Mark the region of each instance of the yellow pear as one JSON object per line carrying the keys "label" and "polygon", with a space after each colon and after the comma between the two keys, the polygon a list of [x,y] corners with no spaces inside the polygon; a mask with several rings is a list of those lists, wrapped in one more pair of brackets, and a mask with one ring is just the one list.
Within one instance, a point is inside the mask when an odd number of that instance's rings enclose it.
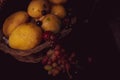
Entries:
{"label": "yellow pear", "polygon": [[66,16],[66,12],[65,8],[61,5],[54,5],[53,7],[52,5],[51,13],[59,17],[60,18],[64,18]]}
{"label": "yellow pear", "polygon": [[44,11],[45,13],[49,11],[49,5],[47,1],[45,0],[33,0],[29,3],[27,11],[30,16],[34,18],[39,18],[43,16],[44,15]]}
{"label": "yellow pear", "polygon": [[60,19],[56,16],[52,14],[47,14],[49,15],[46,15],[44,19],[42,21],[42,29],[45,31],[50,31],[56,33],[58,33],[59,32],[61,27],[61,23]]}

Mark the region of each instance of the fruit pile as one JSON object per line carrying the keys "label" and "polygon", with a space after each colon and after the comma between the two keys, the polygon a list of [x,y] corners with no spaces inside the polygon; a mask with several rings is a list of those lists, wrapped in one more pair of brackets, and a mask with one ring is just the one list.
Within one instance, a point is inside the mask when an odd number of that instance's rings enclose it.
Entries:
{"label": "fruit pile", "polygon": [[5,36],[8,40],[8,44],[11,48],[21,50],[28,50],[34,48],[38,45],[41,44],[42,41],[51,40],[55,41],[56,40],[56,36],[54,36],[59,34],[61,30],[69,28],[72,24],[72,22],[74,23],[71,19],[71,18],[67,12],[67,9],[62,5],[64,4],[68,1],[66,0],[32,0],[29,4],[27,10],[28,11],[19,11],[12,14],[7,18],[5,20],[3,24],[3,32]]}
{"label": "fruit pile", "polygon": [[[70,9],[66,9],[64,5],[67,1],[68,0],[31,0],[28,6],[27,11],[19,11],[12,14],[7,18],[5,20],[3,24],[3,29],[2,29],[4,36],[3,38],[8,46],[11,48],[8,52],[12,53],[11,54],[19,52],[19,54],[15,54],[14,57],[19,60],[20,58],[20,61],[29,62],[30,62],[33,60],[36,62],[41,62],[39,61],[35,61],[38,59],[35,59],[28,53],[29,51],[34,52],[36,52],[36,48],[37,50],[42,47],[37,45],[41,45],[46,42],[50,42],[50,46],[48,50],[47,49],[45,53],[43,57],[42,55],[41,61],[44,66],[44,68],[47,72],[48,70],[48,74],[54,76],[58,75],[61,72],[67,72],[69,77],[71,78],[71,76],[69,72],[72,64],[75,64],[75,53],[68,54],[65,50],[64,47],[63,49],[59,43],[59,39],[63,36],[60,35],[64,34],[65,30],[72,29],[71,26],[76,23],[76,18],[72,16],[71,10]],[[43,45],[47,45],[45,44],[44,44]],[[61,33],[62,32],[64,33]]]}

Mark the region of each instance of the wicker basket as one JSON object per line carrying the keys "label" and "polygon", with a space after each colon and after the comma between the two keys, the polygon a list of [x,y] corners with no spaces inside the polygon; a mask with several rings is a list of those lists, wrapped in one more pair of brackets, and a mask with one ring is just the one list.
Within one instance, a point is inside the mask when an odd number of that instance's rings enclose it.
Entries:
{"label": "wicker basket", "polygon": [[[52,42],[48,41],[47,41],[39,45],[32,49],[23,51],[21,50],[17,50],[10,48],[4,38],[4,36],[2,30],[0,30],[0,50],[1,50],[5,53],[7,53],[12,56],[19,61],[31,63],[37,63],[41,61],[42,57],[43,56],[42,51],[48,48],[50,48],[50,43]],[[69,34],[72,30],[71,28],[69,29],[63,29],[65,30],[61,31],[61,34],[60,39],[61,39]]]}

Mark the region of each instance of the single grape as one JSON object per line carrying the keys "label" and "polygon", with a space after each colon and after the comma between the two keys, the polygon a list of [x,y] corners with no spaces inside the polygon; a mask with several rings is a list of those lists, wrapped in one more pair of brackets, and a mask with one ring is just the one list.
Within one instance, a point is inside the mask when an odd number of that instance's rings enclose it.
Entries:
{"label": "single grape", "polygon": [[52,65],[52,67],[56,67],[57,65],[58,64],[54,62]]}
{"label": "single grape", "polygon": [[54,55],[58,57],[60,55],[60,51],[59,50],[55,50],[54,53]]}
{"label": "single grape", "polygon": [[44,68],[45,70],[50,71],[52,68],[52,66],[50,65],[45,65]]}
{"label": "single grape", "polygon": [[50,37],[53,33],[50,31],[45,31],[43,34],[43,39],[46,40],[50,40]]}
{"label": "single grape", "polygon": [[58,62],[59,66],[61,64],[61,60],[59,58]]}
{"label": "single grape", "polygon": [[55,47],[55,50],[60,50],[61,48],[61,47],[58,43]]}
{"label": "single grape", "polygon": [[41,12],[43,16],[47,14],[47,11],[46,10],[42,10],[42,12]]}
{"label": "single grape", "polygon": [[58,58],[54,55],[52,55],[51,58],[52,62],[55,62],[57,59]]}
{"label": "single grape", "polygon": [[50,49],[49,51],[48,49],[47,56],[51,56],[54,52],[54,50]]}
{"label": "single grape", "polygon": [[52,41],[56,41],[56,37],[55,34],[51,34],[50,37],[51,42]]}
{"label": "single grape", "polygon": [[53,69],[53,71],[52,75],[54,76],[58,75],[60,71],[57,69]]}
{"label": "single grape", "polygon": [[69,71],[70,69],[70,64],[68,63],[66,63],[65,66],[66,71]]}
{"label": "single grape", "polygon": [[47,63],[49,65],[53,64],[52,63],[51,59],[49,59]]}
{"label": "single grape", "polygon": [[42,24],[42,22],[41,21],[38,21],[37,20],[36,25],[41,26]]}
{"label": "single grape", "polygon": [[56,69],[58,69],[60,71],[63,69],[59,66],[57,66]]}
{"label": "single grape", "polygon": [[48,57],[46,55],[42,60],[42,64],[46,64],[48,60]]}
{"label": "single grape", "polygon": [[61,64],[60,66],[63,70],[65,67],[65,65]]}

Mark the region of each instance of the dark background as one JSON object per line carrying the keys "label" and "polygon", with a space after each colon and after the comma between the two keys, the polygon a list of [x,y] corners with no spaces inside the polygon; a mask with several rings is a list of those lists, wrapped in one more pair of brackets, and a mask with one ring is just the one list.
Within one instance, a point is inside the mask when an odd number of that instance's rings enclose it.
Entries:
{"label": "dark background", "polygon": [[[68,6],[73,8],[74,9],[73,13],[78,17],[78,21],[73,27],[73,32],[67,37],[63,40],[62,44],[67,50],[71,51],[75,50],[78,54],[76,55],[79,57],[79,61],[82,68],[77,70],[79,70],[79,74],[75,76],[74,80],[94,80],[92,79],[99,80],[109,80],[107,79],[115,80],[119,80],[118,78],[119,66],[119,50],[118,46],[116,42],[116,38],[114,35],[113,28],[112,28],[108,25],[113,21],[119,16],[120,16],[119,11],[119,7],[117,6],[117,2],[111,2],[96,0],[69,0],[69,2]],[[0,55],[0,78],[5,80],[9,79],[18,80],[18,79],[23,80],[27,79],[34,80],[69,80],[64,76],[66,75],[61,75],[54,78],[47,76],[47,74],[42,68],[41,64],[32,64],[19,62],[12,57],[6,54],[4,54],[1,50]],[[4,5],[6,6],[1,9],[0,16],[0,24],[1,26],[4,20],[4,19],[12,13],[19,10],[25,10],[30,0],[23,0],[25,1],[19,0],[10,0]],[[88,63],[88,57],[92,57],[92,63]],[[86,21],[89,20],[89,23]]]}

